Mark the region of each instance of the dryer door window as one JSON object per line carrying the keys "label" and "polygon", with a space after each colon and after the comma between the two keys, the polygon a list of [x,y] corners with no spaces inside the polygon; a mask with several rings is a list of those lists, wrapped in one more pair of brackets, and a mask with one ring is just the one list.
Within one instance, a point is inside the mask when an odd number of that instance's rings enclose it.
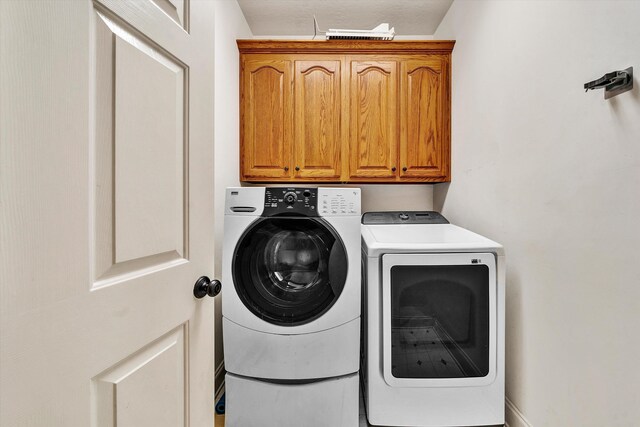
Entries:
{"label": "dryer door window", "polygon": [[383,337],[385,348],[384,367],[385,379],[393,385],[415,386],[438,385],[484,385],[493,381],[496,367],[495,320],[496,280],[495,269],[495,256],[487,253],[470,254],[429,254],[383,255],[383,310],[384,314]]}
{"label": "dryer door window", "polygon": [[269,323],[292,326],[307,323],[319,317],[333,305],[342,291],[346,280],[347,266],[346,251],[342,242],[333,228],[322,219],[303,217],[272,217],[260,219],[251,225],[239,241],[234,255],[233,266],[234,285],[240,298],[248,309],[257,316]]}

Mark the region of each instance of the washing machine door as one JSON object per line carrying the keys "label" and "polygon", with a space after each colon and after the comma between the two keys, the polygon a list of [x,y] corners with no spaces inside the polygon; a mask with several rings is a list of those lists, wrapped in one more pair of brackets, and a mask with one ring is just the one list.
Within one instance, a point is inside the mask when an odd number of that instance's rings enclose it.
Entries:
{"label": "washing machine door", "polygon": [[346,251],[343,243],[333,227],[321,218],[303,217],[265,217],[257,220],[247,229],[237,244],[233,259],[232,272],[236,291],[243,304],[256,316],[270,323],[283,326],[294,326],[308,323],[321,316],[337,301],[345,285],[348,265]]}

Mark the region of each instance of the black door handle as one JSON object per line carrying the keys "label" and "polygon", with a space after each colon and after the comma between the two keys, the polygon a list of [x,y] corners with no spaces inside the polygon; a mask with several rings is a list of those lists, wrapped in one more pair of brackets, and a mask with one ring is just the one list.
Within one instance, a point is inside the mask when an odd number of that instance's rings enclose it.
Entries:
{"label": "black door handle", "polygon": [[201,276],[195,283],[194,287],[193,292],[194,297],[200,299],[207,295],[211,297],[214,297],[220,293],[222,286],[221,282],[215,279],[211,280],[206,276]]}

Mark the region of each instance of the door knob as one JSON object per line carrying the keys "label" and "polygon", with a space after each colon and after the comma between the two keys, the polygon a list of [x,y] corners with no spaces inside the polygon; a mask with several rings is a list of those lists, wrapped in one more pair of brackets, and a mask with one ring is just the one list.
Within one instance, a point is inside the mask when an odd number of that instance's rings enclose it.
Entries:
{"label": "door knob", "polygon": [[211,297],[214,297],[220,293],[222,285],[221,282],[215,279],[211,280],[206,276],[201,276],[195,283],[193,291],[193,295],[197,298],[200,299],[207,295]]}

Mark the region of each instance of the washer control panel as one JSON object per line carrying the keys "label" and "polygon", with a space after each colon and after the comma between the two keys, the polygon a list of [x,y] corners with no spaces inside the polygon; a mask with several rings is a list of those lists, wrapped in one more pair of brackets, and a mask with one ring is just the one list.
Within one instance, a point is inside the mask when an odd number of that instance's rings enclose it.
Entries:
{"label": "washer control panel", "polygon": [[270,187],[265,189],[264,207],[263,216],[270,216],[286,214],[298,214],[306,216],[318,216],[317,203],[318,189],[314,188],[280,188]]}
{"label": "washer control panel", "polygon": [[318,211],[321,216],[347,216],[360,215],[361,207],[361,190],[358,188],[318,188]]}

